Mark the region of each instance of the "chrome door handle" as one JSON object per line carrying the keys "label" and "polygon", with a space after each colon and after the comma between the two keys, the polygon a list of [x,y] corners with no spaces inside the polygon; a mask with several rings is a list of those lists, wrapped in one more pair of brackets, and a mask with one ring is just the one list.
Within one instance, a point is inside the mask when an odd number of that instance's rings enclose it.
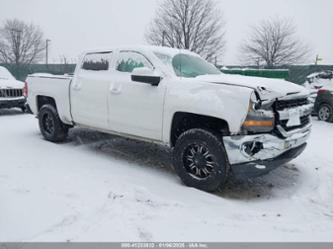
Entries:
{"label": "chrome door handle", "polygon": [[118,89],[111,89],[110,93],[111,92],[113,94],[119,94],[122,92]]}
{"label": "chrome door handle", "polygon": [[110,87],[109,91],[111,92],[109,93],[116,94],[120,94],[121,92],[121,85],[119,84],[112,84]]}

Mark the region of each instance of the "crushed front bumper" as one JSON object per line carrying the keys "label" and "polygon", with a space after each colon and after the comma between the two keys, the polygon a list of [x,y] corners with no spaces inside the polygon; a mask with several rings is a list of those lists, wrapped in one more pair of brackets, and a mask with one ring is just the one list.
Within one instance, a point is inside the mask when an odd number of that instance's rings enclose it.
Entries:
{"label": "crushed front bumper", "polygon": [[18,98],[0,98],[0,108],[13,108],[18,107],[16,108],[21,108],[25,107],[26,102],[26,98],[24,97],[20,97]]}
{"label": "crushed front bumper", "polygon": [[257,177],[266,174],[275,169],[287,163],[293,159],[297,157],[303,152],[306,147],[306,143],[305,143],[297,147],[293,148],[292,148],[280,155],[275,158],[263,160],[259,160],[251,162],[239,164],[232,165],[232,172],[236,179],[244,179]]}
{"label": "crushed front bumper", "polygon": [[297,157],[304,150],[311,131],[311,124],[310,124],[302,128],[294,130],[288,133],[284,133],[285,139],[271,134],[265,134],[238,136],[232,136],[224,137],[223,139],[228,158],[233,174],[238,178],[246,178],[259,176],[265,174],[281,165],[282,165]]}

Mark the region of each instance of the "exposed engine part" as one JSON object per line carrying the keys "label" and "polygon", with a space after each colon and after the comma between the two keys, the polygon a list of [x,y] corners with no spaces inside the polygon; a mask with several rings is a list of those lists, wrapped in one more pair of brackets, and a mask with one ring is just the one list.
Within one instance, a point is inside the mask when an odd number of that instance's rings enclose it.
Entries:
{"label": "exposed engine part", "polygon": [[256,154],[261,150],[264,148],[263,144],[262,142],[254,141],[249,141],[251,142],[247,142],[242,145],[242,152],[248,154],[250,156],[252,156]]}

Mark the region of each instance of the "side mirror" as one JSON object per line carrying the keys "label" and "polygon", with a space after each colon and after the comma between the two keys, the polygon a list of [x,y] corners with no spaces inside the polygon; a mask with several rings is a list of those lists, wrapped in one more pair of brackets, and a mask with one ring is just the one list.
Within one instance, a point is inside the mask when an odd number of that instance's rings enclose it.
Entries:
{"label": "side mirror", "polygon": [[154,86],[158,86],[162,78],[157,72],[149,68],[145,67],[140,67],[142,68],[135,68],[132,73],[131,76],[132,81],[150,84]]}

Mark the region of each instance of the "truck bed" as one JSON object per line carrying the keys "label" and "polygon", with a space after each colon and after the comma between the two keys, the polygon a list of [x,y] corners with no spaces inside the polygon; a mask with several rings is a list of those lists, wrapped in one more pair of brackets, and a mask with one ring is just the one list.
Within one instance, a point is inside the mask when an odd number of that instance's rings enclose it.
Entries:
{"label": "truck bed", "polygon": [[70,90],[69,92],[72,76],[68,75],[63,75],[41,74],[33,74],[28,76],[26,80],[28,85],[28,102],[32,112],[36,115],[38,114],[38,98],[45,96],[53,98],[55,101],[55,103],[61,103],[57,107],[60,119],[65,123],[70,124],[72,123],[72,118],[71,118],[69,98]]}

